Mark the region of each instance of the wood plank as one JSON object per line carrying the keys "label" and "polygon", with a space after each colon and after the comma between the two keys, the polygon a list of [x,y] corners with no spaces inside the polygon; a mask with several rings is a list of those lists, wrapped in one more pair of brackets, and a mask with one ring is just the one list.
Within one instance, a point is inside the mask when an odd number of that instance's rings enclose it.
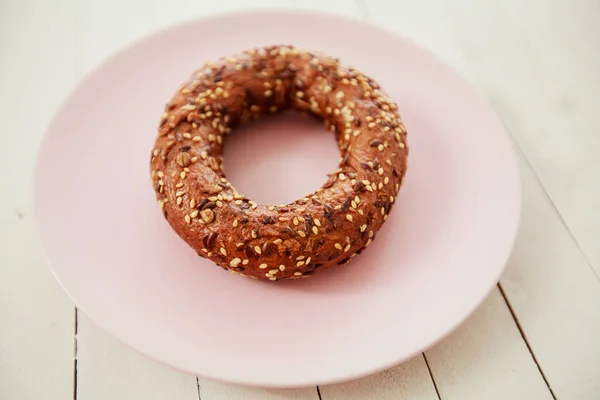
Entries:
{"label": "wood plank", "polygon": [[[506,88],[498,93],[498,107],[511,129],[522,134],[517,135],[519,142],[548,193],[594,269],[596,276],[600,278],[600,216],[596,213],[600,206],[600,159],[597,155],[597,150],[600,146],[600,138],[597,120],[597,111],[600,107],[600,51],[600,26],[596,23],[600,17],[600,5],[597,1],[579,0],[568,3],[557,0],[551,1],[537,0],[524,3],[513,1],[505,4],[507,16],[512,19],[519,32],[519,45],[536,54],[536,64],[525,63],[514,75],[514,85],[529,84],[530,95],[524,98]],[[544,18],[535,17],[541,8],[545,9]],[[527,75],[537,74],[538,78],[531,82]],[[500,71],[493,71],[493,75],[500,75]]]}
{"label": "wood plank", "polygon": [[420,355],[398,366],[377,374],[349,382],[332,385],[322,386],[320,390],[322,400],[435,400],[439,399],[422,355]]}
{"label": "wood plank", "polygon": [[456,332],[425,353],[442,400],[482,399],[491,400],[520,399],[552,400],[552,396],[526,346],[505,302],[500,291],[496,288],[477,311]]}
{"label": "wood plank", "polygon": [[359,1],[335,0],[307,0],[303,1],[285,0],[255,0],[250,3],[243,0],[223,0],[220,5],[222,11],[234,11],[250,9],[287,9],[317,11],[326,12],[359,19],[363,17],[363,10]]}
{"label": "wood plank", "polygon": [[85,400],[106,400],[133,399],[156,400],[169,399],[198,400],[198,391],[195,377],[180,372],[151,360],[139,354],[100,329],[80,311],[78,321],[77,350],[77,398]]}
{"label": "wood plank", "polygon": [[252,388],[214,381],[205,379],[200,379],[200,399],[203,400],[292,400],[320,400],[316,388],[280,389],[274,389]]}
{"label": "wood plank", "polygon": [[50,3],[42,0],[1,1],[0,8],[0,117],[2,124],[0,140],[0,255],[0,399],[12,399],[71,398],[73,391],[73,306],[52,275],[43,257],[37,238],[33,220],[31,179],[37,146],[55,108],[73,83],[73,29],[71,8],[63,1]]}
{"label": "wood plank", "polygon": [[541,185],[529,168],[523,168],[524,206],[521,230],[512,258],[501,282],[534,353],[557,398],[564,400],[595,400],[600,398],[600,382],[598,378],[600,369],[600,282],[587,263],[577,244],[573,239]]}

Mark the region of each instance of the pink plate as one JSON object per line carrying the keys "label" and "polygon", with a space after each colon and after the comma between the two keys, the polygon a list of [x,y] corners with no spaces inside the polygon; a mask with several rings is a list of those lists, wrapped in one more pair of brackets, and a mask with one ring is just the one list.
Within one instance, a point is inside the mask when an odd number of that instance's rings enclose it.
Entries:
{"label": "pink plate", "polygon": [[[43,142],[35,176],[35,210],[43,244],[54,274],[79,307],[108,332],[148,356],[182,370],[205,377],[251,385],[287,387],[330,383],[368,375],[408,359],[448,334],[478,306],[497,281],[509,256],[517,229],[520,204],[519,176],[510,142],[501,122],[487,103],[448,66],[414,44],[363,23],[305,12],[253,12],[226,15],[187,23],[159,32],[121,51],[84,79],[59,110]],[[410,169],[397,204],[374,243],[349,265],[322,272],[309,279],[272,284],[259,282],[227,273],[199,257],[172,232],[158,209],[149,180],[149,154],[165,102],[192,71],[204,62],[255,46],[284,42],[329,53],[373,76],[398,103],[409,133]],[[302,197],[324,183],[326,173],[335,169],[339,157],[332,134],[314,121],[293,115],[263,121],[235,133],[226,150],[226,173],[240,191],[259,202],[280,203]]]}

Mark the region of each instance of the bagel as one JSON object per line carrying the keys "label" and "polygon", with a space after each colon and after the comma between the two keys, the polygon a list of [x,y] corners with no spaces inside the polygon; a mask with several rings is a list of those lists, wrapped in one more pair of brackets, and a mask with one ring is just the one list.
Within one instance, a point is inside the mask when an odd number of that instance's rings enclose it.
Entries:
{"label": "bagel", "polygon": [[[253,278],[271,280],[302,278],[333,265],[347,263],[370,244],[393,208],[407,169],[408,151],[406,131],[395,103],[375,81],[353,68],[340,65],[339,60],[323,53],[303,50],[293,46],[269,46],[249,50],[205,64],[180,87],[165,107],[150,158],[151,181],[161,210],[172,229],[201,256],[209,259],[222,268]],[[292,109],[313,114],[324,120],[326,128],[335,134],[340,152],[339,168],[328,175],[323,187],[287,205],[259,205],[236,191],[223,172],[223,146],[227,137],[235,127],[263,116]]]}

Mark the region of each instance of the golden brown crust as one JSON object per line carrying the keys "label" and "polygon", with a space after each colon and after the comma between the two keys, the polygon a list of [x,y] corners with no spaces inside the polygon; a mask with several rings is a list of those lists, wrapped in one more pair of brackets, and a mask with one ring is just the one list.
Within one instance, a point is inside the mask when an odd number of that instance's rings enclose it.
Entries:
{"label": "golden brown crust", "polygon": [[[175,231],[202,256],[210,259],[223,268],[256,278],[274,280],[307,276],[320,268],[348,262],[370,244],[391,210],[406,172],[408,151],[405,130],[395,104],[374,81],[353,68],[340,66],[338,60],[324,54],[300,50],[292,46],[271,46],[252,50],[202,66],[178,91],[167,105],[151,157],[151,181],[164,216]],[[328,129],[335,132],[341,154],[339,168],[330,175],[322,188],[304,198],[283,206],[258,205],[237,192],[224,176],[222,168],[222,147],[227,136],[238,124],[286,109],[305,111],[322,117]]]}

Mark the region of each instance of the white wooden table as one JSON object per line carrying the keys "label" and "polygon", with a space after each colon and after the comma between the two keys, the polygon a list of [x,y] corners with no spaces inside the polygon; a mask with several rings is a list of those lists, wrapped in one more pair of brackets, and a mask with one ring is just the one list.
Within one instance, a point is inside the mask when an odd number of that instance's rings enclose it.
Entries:
{"label": "white wooden table", "polygon": [[[376,0],[244,1],[156,0],[1,0],[0,5],[0,331],[0,400],[55,399],[200,399],[300,399],[315,400],[362,399],[485,400],[527,399],[600,400],[600,156],[600,130],[597,116],[600,105],[600,3],[596,0],[452,0]],[[156,29],[189,18],[228,10],[275,5],[323,10],[373,22],[407,36],[447,60],[486,95],[506,123],[517,149],[524,185],[524,205],[522,225],[514,253],[500,283],[474,315],[448,338],[418,357],[383,373],[344,384],[295,390],[248,389],[185,375],[142,357],[100,330],[83,313],[78,314],[45,265],[33,228],[31,179],[35,152],[47,124],[57,106],[80,77],[121,46]]]}

